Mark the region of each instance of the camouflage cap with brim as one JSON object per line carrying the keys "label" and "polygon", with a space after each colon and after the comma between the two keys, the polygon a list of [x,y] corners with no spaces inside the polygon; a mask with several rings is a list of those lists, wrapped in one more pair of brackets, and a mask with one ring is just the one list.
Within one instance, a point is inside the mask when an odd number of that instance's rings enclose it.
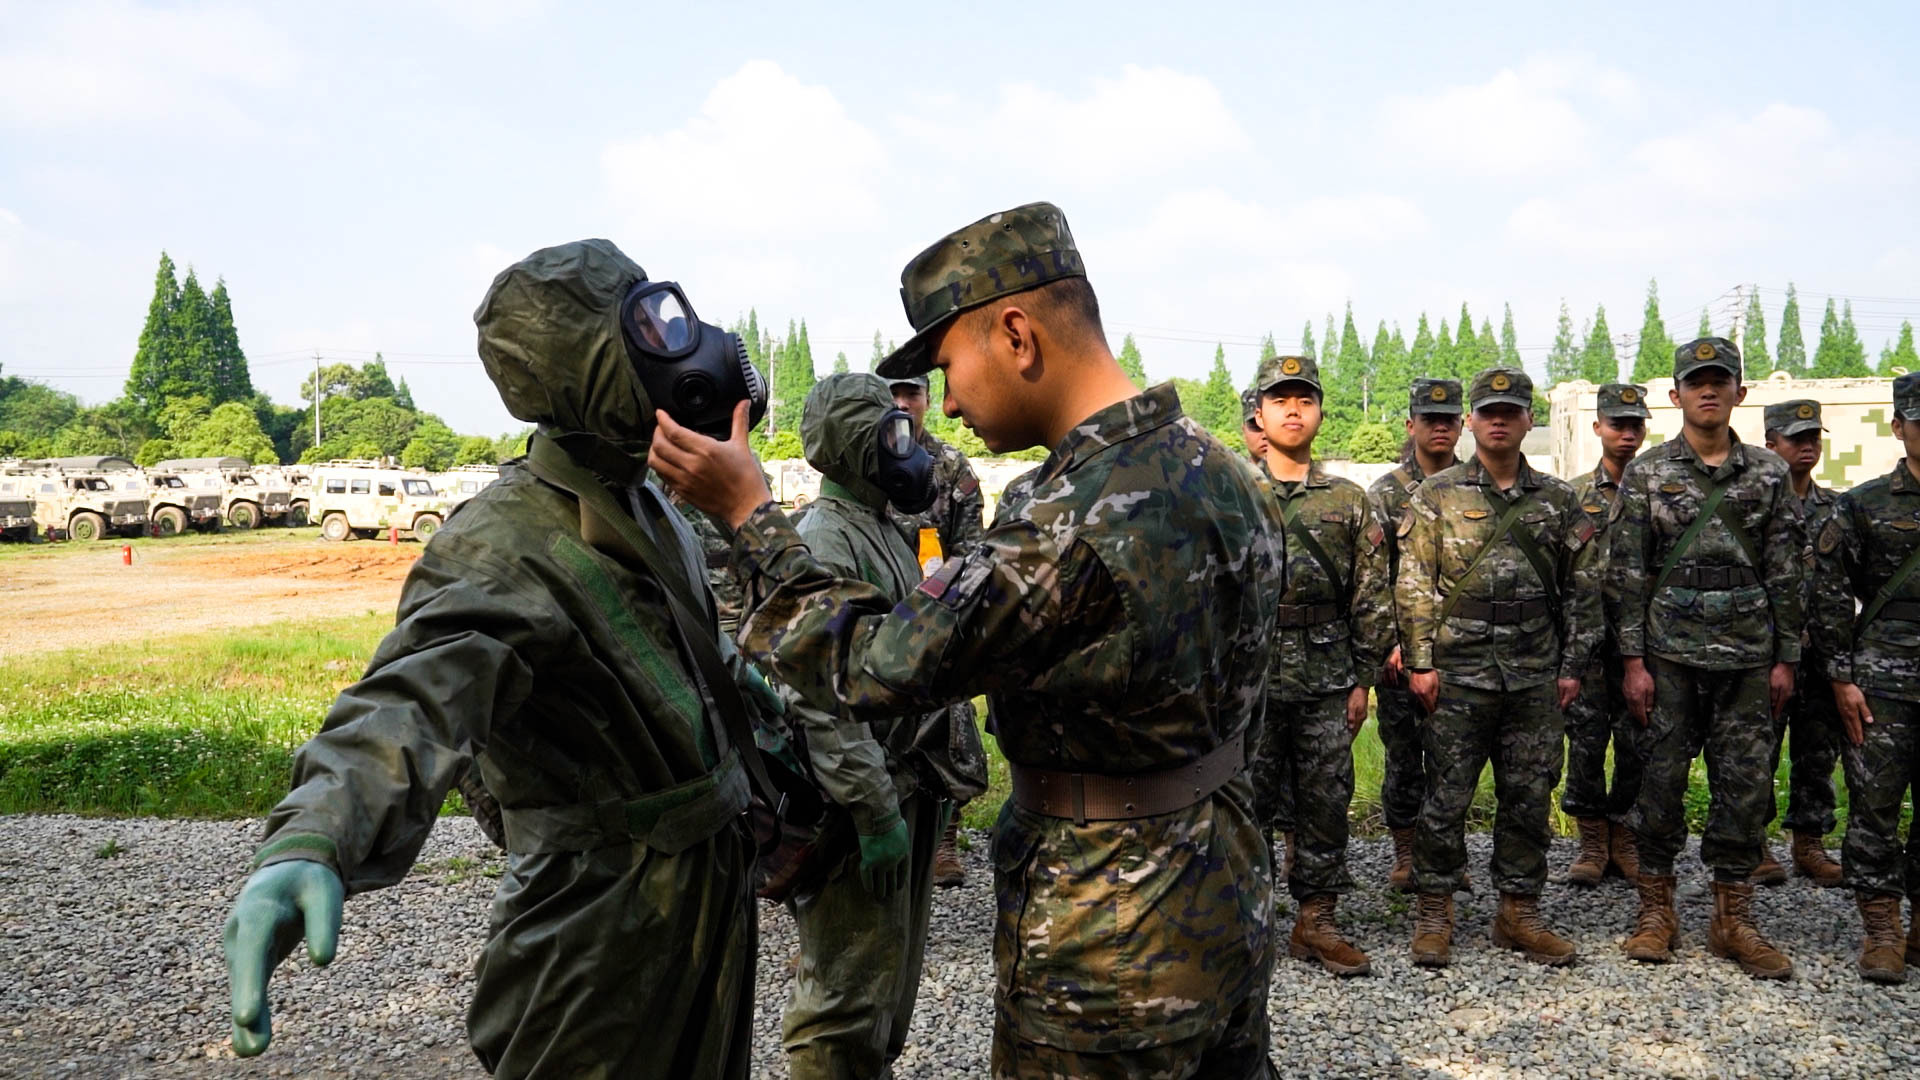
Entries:
{"label": "camouflage cap with brim", "polygon": [[1531,409],[1533,402],[1532,380],[1525,372],[1517,368],[1495,367],[1483,371],[1475,376],[1468,394],[1469,404],[1476,410],[1488,405],[1509,404]]}
{"label": "camouflage cap with brim", "polygon": [[875,372],[890,380],[926,373],[934,366],[934,349],[948,325],[962,312],[1000,298],[1066,278],[1087,276],[1064,214],[1050,202],[1035,202],[990,215],[947,235],[910,260],[901,273],[901,298],[915,335],[880,362]]}
{"label": "camouflage cap with brim", "polygon": [[1737,382],[1742,376],[1742,362],[1739,350],[1731,341],[1718,337],[1697,338],[1676,348],[1673,377],[1677,383],[1699,368],[1716,367],[1727,370]]}
{"label": "camouflage cap with brim", "polygon": [[1254,425],[1259,403],[1259,393],[1255,390],[1249,389],[1240,393],[1240,402],[1242,406],[1242,413],[1243,425],[1250,426]]}
{"label": "camouflage cap with brim", "polygon": [[1764,430],[1788,438],[1809,431],[1824,431],[1820,403],[1810,399],[1797,399],[1770,404],[1764,408]]}
{"label": "camouflage cap with brim", "polygon": [[1288,355],[1268,357],[1261,362],[1257,375],[1254,389],[1263,395],[1282,383],[1295,382],[1307,384],[1316,391],[1323,391],[1316,360],[1312,357]]}
{"label": "camouflage cap with brim", "polygon": [[1617,383],[1602,384],[1598,391],[1596,411],[1599,417],[1606,419],[1621,418],[1651,419],[1646,400],[1647,388],[1635,384]]}
{"label": "camouflage cap with brim", "polygon": [[1463,397],[1461,384],[1457,380],[1433,378],[1418,378],[1413,381],[1410,389],[1409,414],[1433,414],[1460,415],[1463,411]]}
{"label": "camouflage cap with brim", "polygon": [[1904,420],[1920,420],[1920,372],[1910,372],[1896,377],[1893,384],[1894,413]]}
{"label": "camouflage cap with brim", "polygon": [[912,385],[924,390],[930,389],[928,373],[923,373],[914,375],[888,379],[886,381],[889,388],[905,385]]}

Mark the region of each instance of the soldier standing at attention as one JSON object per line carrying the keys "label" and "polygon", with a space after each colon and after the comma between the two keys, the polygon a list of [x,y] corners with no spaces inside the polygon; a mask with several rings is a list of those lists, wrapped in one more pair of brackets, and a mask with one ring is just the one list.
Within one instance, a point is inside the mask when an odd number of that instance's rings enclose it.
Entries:
{"label": "soldier standing at attention", "polygon": [[1270,854],[1254,816],[1244,741],[1260,717],[1279,597],[1278,545],[1258,481],[1234,454],[1183,413],[1170,384],[1140,391],[1113,360],[1074,240],[1058,207],[1039,202],[991,215],[943,238],[908,262],[900,291],[916,335],[878,366],[889,380],[943,368],[947,415],[963,419],[997,453],[1041,444],[1053,447],[1025,501],[964,558],[951,560],[899,604],[863,582],[837,578],[816,560],[771,499],[747,446],[744,410],[729,441],[720,443],[662,417],[657,466],[682,493],[736,527],[735,551],[750,583],[743,643],[817,707],[897,714],[989,693],[1014,784],[994,834],[996,1003],[992,1074],[1002,1078],[1074,1076],[1271,1077],[1267,996],[1272,967]]}
{"label": "soldier standing at attention", "polygon": [[[1794,871],[1821,886],[1836,887],[1842,884],[1842,866],[1825,851],[1824,836],[1836,827],[1833,773],[1839,754],[1839,717],[1829,687],[1824,655],[1813,644],[1813,624],[1821,608],[1812,602],[1809,578],[1808,632],[1803,635],[1803,654],[1793,696],[1776,719],[1770,777],[1776,775],[1783,744],[1791,732],[1789,799],[1785,825],[1793,836],[1791,850]],[[1765,444],[1786,462],[1794,495],[1801,503],[1807,537],[1819,538],[1838,508],[1837,493],[1813,481],[1813,471],[1823,458],[1824,445],[1820,403],[1810,400],[1791,400],[1765,407]],[[1750,879],[1756,884],[1783,884],[1788,874],[1768,848],[1763,848],[1761,863]],[[1839,618],[1852,619],[1850,608]],[[1768,804],[1777,813],[1777,801]]]}
{"label": "soldier standing at attention", "polygon": [[[897,405],[911,416],[915,439],[934,459],[934,504],[918,515],[909,515],[889,505],[888,513],[914,552],[923,551],[922,532],[933,529],[944,559],[961,559],[980,541],[984,530],[984,499],[978,478],[964,453],[927,431],[924,420],[929,404],[929,380],[925,372],[915,376],[890,380],[889,388]],[[947,825],[936,852],[933,879],[936,886],[952,887],[964,884],[966,870],[956,851],[961,805],[948,806]],[[960,730],[963,726],[975,729],[970,744],[977,744],[977,717],[971,700],[951,704],[947,723],[955,734],[954,748],[964,754],[970,739]],[[987,766],[983,755],[978,764],[982,771]]]}
{"label": "soldier standing at attention", "polygon": [[[1905,455],[1888,476],[1873,479],[1839,496],[1836,511],[1815,536],[1819,572],[1813,642],[1825,659],[1846,743],[1841,750],[1850,800],[1843,854],[1845,881],[1855,891],[1865,936],[1857,968],[1864,979],[1885,983],[1903,983],[1907,963],[1920,963],[1920,831],[1911,829],[1903,852],[1899,830],[1906,791],[1920,781],[1920,409],[1920,374],[1903,374],[1893,382],[1893,435],[1902,441]],[[1901,894],[1916,896],[1916,916],[1903,948],[1901,937]],[[1855,619],[1856,598],[1865,607]]]}
{"label": "soldier standing at attention", "polygon": [[1366,718],[1369,688],[1389,649],[1391,630],[1391,598],[1385,536],[1361,487],[1348,480],[1328,475],[1312,457],[1312,444],[1322,424],[1322,389],[1313,358],[1278,355],[1262,362],[1258,377],[1261,427],[1266,439],[1266,465],[1282,531],[1281,588],[1267,688],[1265,724],[1255,759],[1255,800],[1265,814],[1290,817],[1289,869],[1288,888],[1300,905],[1289,943],[1292,956],[1317,962],[1333,975],[1362,975],[1371,971],[1368,956],[1343,938],[1333,919],[1338,898],[1353,887],[1346,863],[1354,775],[1351,742]]}
{"label": "soldier standing at attention", "polygon": [[[1376,722],[1385,757],[1381,796],[1383,815],[1393,841],[1394,859],[1388,886],[1402,892],[1412,890],[1412,853],[1418,813],[1428,790],[1427,771],[1420,730],[1421,711],[1406,688],[1401,646],[1395,644],[1376,689]],[[1397,524],[1404,517],[1409,497],[1425,478],[1460,463],[1454,452],[1461,429],[1462,389],[1457,380],[1421,378],[1412,382],[1406,430],[1410,445],[1403,461],[1373,484],[1369,491],[1377,519],[1388,532],[1387,545],[1391,580],[1397,583],[1399,557]]]}
{"label": "soldier standing at attention", "polygon": [[1624,693],[1642,725],[1643,784],[1629,819],[1640,857],[1639,909],[1634,932],[1622,945],[1628,957],[1645,962],[1668,962],[1679,932],[1674,903],[1673,861],[1684,845],[1687,829],[1684,802],[1692,760],[1705,748],[1711,796],[1700,856],[1713,873],[1714,914],[1709,929],[1708,948],[1758,978],[1790,978],[1792,963],[1765,939],[1754,920],[1750,876],[1758,864],[1770,805],[1773,722],[1793,690],[1804,619],[1807,542],[1801,512],[1779,457],[1744,445],[1730,428],[1732,411],[1745,397],[1739,352],[1731,342],[1715,337],[1691,341],[1676,351],[1672,400],[1684,415],[1681,435],[1639,456],[1624,474],[1610,537],[1608,579],[1617,596],[1616,637],[1624,665]]}
{"label": "soldier standing at attention", "polygon": [[1493,368],[1476,375],[1469,392],[1475,457],[1426,479],[1414,493],[1400,527],[1400,566],[1395,598],[1411,691],[1429,714],[1423,726],[1433,779],[1421,811],[1414,852],[1414,876],[1419,895],[1412,953],[1416,965],[1445,966],[1450,960],[1454,892],[1462,887],[1466,858],[1464,825],[1482,770],[1491,759],[1498,796],[1491,875],[1501,897],[1491,933],[1494,944],[1550,966],[1573,962],[1575,945],[1553,933],[1539,914],[1538,899],[1546,878],[1551,792],[1559,777],[1563,742],[1562,712],[1571,703],[1604,630],[1595,526],[1565,482],[1530,468],[1519,445],[1532,424],[1532,385],[1520,369]]}
{"label": "soldier standing at attention", "polygon": [[[1583,679],[1581,691],[1566,714],[1567,742],[1566,782],[1561,809],[1578,823],[1579,853],[1569,869],[1568,880],[1575,885],[1598,886],[1611,870],[1633,882],[1639,870],[1636,849],[1626,818],[1640,787],[1642,768],[1637,746],[1638,726],[1626,704],[1622,684],[1625,669],[1611,639],[1613,612],[1607,611],[1608,635]],[[1644,441],[1649,412],[1643,386],[1611,382],[1599,387],[1594,431],[1601,441],[1602,457],[1597,467],[1574,482],[1575,497],[1599,530],[1596,559],[1605,564],[1607,532],[1622,475]],[[1613,784],[1608,790],[1606,764],[1609,741],[1613,752]]]}
{"label": "soldier standing at attention", "polygon": [[1259,405],[1259,395],[1257,390],[1250,389],[1242,392],[1240,398],[1242,406],[1243,421],[1242,434],[1250,461],[1256,468],[1264,463],[1266,444],[1264,433],[1261,431],[1257,417]]}

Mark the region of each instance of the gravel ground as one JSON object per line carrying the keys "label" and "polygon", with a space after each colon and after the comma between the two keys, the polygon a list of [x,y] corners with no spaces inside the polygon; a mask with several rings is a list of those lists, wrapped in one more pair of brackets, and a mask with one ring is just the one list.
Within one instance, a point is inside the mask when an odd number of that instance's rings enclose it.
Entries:
{"label": "gravel ground", "polygon": [[[274,981],[276,1043],[261,1059],[235,1061],[226,1045],[226,990],[218,933],[252,845],[255,823],[0,817],[0,1076],[227,1077],[480,1077],[464,1041],[463,1016],[498,859],[470,822],[450,819],[437,829],[414,876],[400,886],[351,901],[339,959],[325,973],[291,960]],[[1454,968],[1433,974],[1408,963],[1409,903],[1379,887],[1390,857],[1384,842],[1355,842],[1352,871],[1362,885],[1343,905],[1343,925],[1374,958],[1374,977],[1339,982],[1296,961],[1281,959],[1273,988],[1274,1056],[1287,1075],[1454,1077],[1836,1077],[1920,1074],[1920,982],[1893,989],[1868,987],[1852,972],[1858,925],[1849,895],[1799,882],[1761,892],[1762,923],[1796,961],[1796,978],[1784,984],[1755,982],[1704,951],[1710,903],[1699,863],[1689,855],[1680,868],[1685,942],[1678,962],[1660,969],[1630,965],[1617,950],[1634,914],[1631,891],[1619,881],[1588,892],[1550,884],[1547,913],[1584,951],[1579,967],[1550,971],[1493,950],[1486,937],[1495,899],[1461,897]],[[990,882],[976,843],[967,887],[937,893],[927,971],[900,1077],[983,1077],[991,1021]],[[783,910],[763,908],[755,1076],[784,1077],[776,1036],[794,935]],[[1489,839],[1474,835],[1469,842],[1482,881]],[[1573,852],[1564,841],[1555,851],[1556,882]]]}

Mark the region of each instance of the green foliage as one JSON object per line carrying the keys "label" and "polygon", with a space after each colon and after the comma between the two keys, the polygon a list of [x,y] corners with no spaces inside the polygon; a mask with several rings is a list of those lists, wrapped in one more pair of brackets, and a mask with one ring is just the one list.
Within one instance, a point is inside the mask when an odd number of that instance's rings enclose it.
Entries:
{"label": "green foliage", "polygon": [[790,320],[787,338],[774,349],[771,359],[772,370],[769,378],[771,399],[767,424],[768,437],[777,432],[793,431],[797,434],[805,400],[816,380],[815,371],[805,322],[794,323]]}
{"label": "green foliage", "polygon": [[1436,357],[1436,342],[1430,329],[1426,313],[1422,312],[1419,317],[1415,337],[1408,349],[1407,364],[1412,378],[1438,377],[1439,368]]}
{"label": "green foliage", "polygon": [[797,430],[782,430],[766,437],[760,456],[765,460],[803,459],[805,455],[801,439]]}
{"label": "green foliage", "polygon": [[1116,360],[1122,370],[1137,388],[1145,389],[1148,385],[1148,378],[1145,371],[1143,359],[1132,334],[1128,333],[1124,338]]}
{"label": "green foliage", "polygon": [[[1333,449],[1343,449],[1357,426],[1366,420],[1366,407],[1370,404],[1373,376],[1372,359],[1358,332],[1350,300],[1346,306],[1337,349],[1328,348],[1330,362],[1322,364],[1321,375],[1323,380],[1326,418],[1320,437],[1321,445]],[[1230,422],[1222,429],[1231,437],[1237,438],[1239,429],[1237,408]]]}
{"label": "green foliage", "polygon": [[[1617,381],[1619,377],[1618,360],[1607,323],[1604,304],[1600,304],[1588,329],[1580,358],[1579,377],[1596,385]],[[1669,354],[1665,374],[1671,374],[1671,354]]]}
{"label": "green foliage", "polygon": [[1501,362],[1506,366],[1518,368],[1523,366],[1517,345],[1517,338],[1510,302],[1505,307],[1503,322],[1500,336]]}
{"label": "green foliage", "polygon": [[179,417],[170,432],[177,457],[201,457],[234,456],[255,463],[272,463],[279,460],[271,440],[262,430],[252,409],[245,403],[234,401],[219,405],[203,416]]}
{"label": "green foliage", "polygon": [[1789,281],[1778,339],[1776,369],[1797,377],[1806,375],[1808,370],[1806,349],[1801,325],[1800,310],[1795,286]]}
{"label": "green foliage", "polygon": [[1240,411],[1238,395],[1225,361],[1224,346],[1217,344],[1215,357],[1198,401],[1189,414],[1202,426],[1213,432],[1237,432],[1240,426]]}
{"label": "green foliage", "polygon": [[1580,355],[1576,351],[1568,306],[1562,298],[1557,321],[1554,340],[1545,361],[1546,383],[1549,388],[1559,383],[1580,378]]}
{"label": "green foliage", "polygon": [[1443,378],[1456,378],[1455,369],[1454,342],[1447,321],[1443,316],[1440,322],[1439,330],[1432,347],[1428,366],[1430,377]]}
{"label": "green foliage", "polygon": [[1868,374],[1864,347],[1860,342],[1852,316],[1850,300],[1846,304],[1844,320],[1837,312],[1833,300],[1829,298],[1826,305],[1815,355],[1809,374],[1815,378],[1860,377]]}
{"label": "green foliage", "polygon": [[526,454],[529,441],[535,429],[530,426],[518,432],[504,433],[495,443],[494,460],[500,462],[513,460]]}
{"label": "green foliage", "polygon": [[1715,336],[1711,323],[1709,311],[1705,306],[1701,311],[1700,318],[1696,332],[1696,338],[1703,338]]}
{"label": "green foliage", "polygon": [[1345,442],[1346,450],[1353,460],[1363,463],[1383,463],[1397,460],[1402,436],[1385,423],[1369,422],[1356,426]]}
{"label": "green foliage", "polygon": [[1308,319],[1303,326],[1300,343],[1300,355],[1306,357],[1317,359],[1315,340],[1311,319]]}
{"label": "green foliage", "polygon": [[1631,377],[1637,383],[1671,374],[1675,344],[1668,336],[1659,306],[1657,279],[1650,279]]}
{"label": "green foliage", "polygon": [[1258,361],[1263,362],[1268,359],[1279,355],[1274,336],[1270,330],[1262,339]]}
{"label": "green foliage", "polygon": [[352,458],[399,457],[413,438],[416,426],[424,415],[401,408],[389,398],[356,399],[344,396],[324,400],[321,411],[322,444],[317,447],[310,446],[311,430],[303,430],[295,435],[294,444],[301,452],[300,460],[307,462]]}
{"label": "green foliage", "polygon": [[849,361],[844,350],[837,353],[835,362],[832,369],[835,374],[844,374],[850,371]]}
{"label": "green foliage", "polygon": [[420,468],[432,472],[442,472],[454,466],[463,447],[463,440],[438,418],[429,414],[421,414],[414,428],[412,436],[402,450],[400,456],[401,464],[408,468]]}
{"label": "green foliage", "polygon": [[1467,303],[1463,302],[1455,336],[1453,340],[1449,370],[1452,377],[1461,380],[1463,384],[1469,383],[1472,378],[1480,369],[1480,346],[1474,335],[1472,322]]}
{"label": "green foliage", "polygon": [[1479,370],[1499,366],[1504,362],[1501,347],[1495,335],[1489,319],[1483,317],[1478,338],[1480,349],[1480,359]]}
{"label": "green foliage", "polygon": [[181,294],[173,261],[163,250],[156,273],[154,290],[129,373],[125,393],[140,411],[150,415],[158,410],[170,396],[180,350],[177,338],[176,316]]}
{"label": "green foliage", "polygon": [[1770,373],[1773,369],[1773,361],[1767,348],[1765,318],[1758,288],[1755,286],[1749,298],[1744,320],[1742,347],[1744,368],[1756,378]]}
{"label": "green foliage", "polygon": [[126,385],[126,394],[138,416],[151,421],[170,400],[200,395],[215,404],[252,398],[254,391],[233,320],[231,300],[222,279],[210,296],[201,286],[195,272],[190,269],[183,283],[176,281],[173,261],[163,251],[156,274],[154,291]]}
{"label": "green foliage", "polygon": [[1371,377],[1367,420],[1382,421],[1401,414],[1408,397],[1412,374],[1407,362],[1406,347],[1396,328],[1390,336],[1385,320],[1378,323],[1371,354]]}
{"label": "green foliage", "polygon": [[1882,353],[1878,374],[1888,376],[1920,370],[1920,354],[1916,354],[1913,324],[1909,321],[1903,321],[1897,343]]}
{"label": "green foliage", "polygon": [[461,439],[453,461],[454,466],[478,464],[494,464],[501,459],[497,457],[495,441],[483,436],[469,436]]}

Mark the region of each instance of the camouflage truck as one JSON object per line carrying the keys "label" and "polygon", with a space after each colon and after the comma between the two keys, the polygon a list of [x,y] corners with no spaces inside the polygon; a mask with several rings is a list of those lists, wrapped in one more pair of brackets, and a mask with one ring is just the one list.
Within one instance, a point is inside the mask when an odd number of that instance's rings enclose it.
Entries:
{"label": "camouflage truck", "polygon": [[313,499],[311,513],[320,520],[323,538],[334,541],[376,536],[395,527],[423,543],[437,531],[450,509],[449,501],[435,490],[430,478],[425,474],[387,467],[368,461],[318,463],[311,468]]}
{"label": "camouflage truck", "polygon": [[31,542],[36,538],[38,530],[35,519],[35,492],[37,485],[32,474],[18,467],[19,462],[11,461],[0,461],[0,540]]}
{"label": "camouflage truck", "polygon": [[[1898,441],[1891,438],[1891,379],[1885,378],[1799,379],[1777,371],[1768,377],[1747,383],[1749,390],[1745,402],[1733,411],[1733,426],[1742,441],[1754,446],[1764,446],[1764,408],[1771,403],[1804,398],[1822,402],[1822,421],[1827,429],[1823,458],[1812,477],[1821,484],[1841,491],[1890,471],[1903,452]],[[1559,384],[1551,390],[1553,457],[1557,474],[1568,480],[1593,469],[1602,451],[1592,428],[1597,389],[1592,383],[1578,381]],[[1680,410],[1670,402],[1671,378],[1648,380],[1646,399],[1651,416],[1647,423],[1647,447],[1677,436],[1681,428]]]}
{"label": "camouflage truck", "polygon": [[470,464],[456,467],[446,472],[434,474],[430,477],[437,492],[446,497],[451,507],[456,507],[499,479],[500,471],[497,465]]}
{"label": "camouflage truck", "polygon": [[144,475],[130,459],[110,455],[32,460],[21,465],[33,478],[36,522],[47,537],[97,541],[117,534],[130,537],[144,535],[148,528],[148,500]]}
{"label": "camouflage truck", "polygon": [[270,469],[279,480],[289,488],[290,500],[287,521],[288,527],[300,527],[310,524],[315,520],[311,513],[313,489],[310,466],[303,464],[274,466],[256,466],[256,469]]}
{"label": "camouflage truck", "polygon": [[242,457],[177,458],[156,463],[155,470],[167,471],[212,472],[223,478],[222,515],[228,524],[241,529],[255,528],[264,524],[288,524],[292,501],[290,485],[282,478],[275,467],[254,465]]}
{"label": "camouflage truck", "polygon": [[217,532],[223,519],[222,509],[223,479],[218,472],[151,468],[146,471],[149,516],[152,530],[156,536],[173,536],[191,528],[203,532]]}

